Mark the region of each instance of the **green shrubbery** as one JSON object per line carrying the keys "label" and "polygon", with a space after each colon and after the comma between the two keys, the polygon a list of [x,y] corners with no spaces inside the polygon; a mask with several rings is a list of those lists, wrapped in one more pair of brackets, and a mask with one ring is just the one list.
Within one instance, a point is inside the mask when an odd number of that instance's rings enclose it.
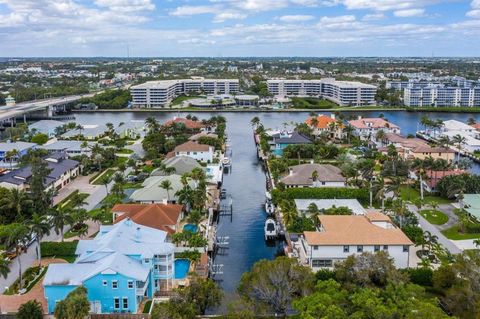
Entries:
{"label": "green shrubbery", "polygon": [[78,241],[74,241],[70,242],[41,242],[41,249],[42,257],[65,256],[71,256],[75,255],[76,248],[78,243]]}

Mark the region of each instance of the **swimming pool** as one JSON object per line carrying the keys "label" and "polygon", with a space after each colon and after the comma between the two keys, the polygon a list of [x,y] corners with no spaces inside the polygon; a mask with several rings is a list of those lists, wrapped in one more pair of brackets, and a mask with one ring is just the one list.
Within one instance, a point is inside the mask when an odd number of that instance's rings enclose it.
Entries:
{"label": "swimming pool", "polygon": [[187,276],[189,271],[190,265],[190,260],[188,259],[177,259],[173,262],[175,263],[174,278],[177,279],[185,279]]}
{"label": "swimming pool", "polygon": [[198,226],[194,224],[185,224],[183,228],[184,231],[189,231],[195,233],[198,231]]}

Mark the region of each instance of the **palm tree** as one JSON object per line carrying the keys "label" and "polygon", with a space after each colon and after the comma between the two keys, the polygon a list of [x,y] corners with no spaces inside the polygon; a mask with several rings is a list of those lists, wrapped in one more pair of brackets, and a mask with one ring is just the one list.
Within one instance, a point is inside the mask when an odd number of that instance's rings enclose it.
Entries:
{"label": "palm tree", "polygon": [[10,168],[11,170],[13,169],[13,165],[12,163],[14,158],[18,158],[19,154],[19,151],[15,149],[13,149],[11,150],[6,152],[5,157],[5,159],[9,160],[10,164]]}
{"label": "palm tree", "polygon": [[16,257],[18,265],[19,271],[19,290],[21,290],[23,282],[22,277],[22,267],[20,255],[24,252],[25,247],[24,246],[25,241],[28,239],[30,231],[26,225],[15,223],[9,225],[8,230],[8,234],[6,240],[6,246],[10,248],[14,248],[16,253]]}
{"label": "palm tree", "polygon": [[37,254],[37,258],[39,262],[39,266],[41,266],[41,247],[40,243],[43,236],[45,235],[49,235],[50,233],[50,226],[46,221],[46,219],[42,216],[35,213],[34,215],[33,213],[31,220],[29,220],[27,224],[30,228],[31,233],[35,236],[36,244],[37,242],[37,248],[36,252]]}
{"label": "palm tree", "polygon": [[0,208],[14,210],[19,218],[23,216],[23,212],[25,211],[25,207],[31,205],[32,203],[25,191],[16,189],[17,188],[11,188],[8,192],[4,198],[0,199]]}
{"label": "palm tree", "polygon": [[381,208],[383,212],[385,208],[385,199],[386,187],[385,182],[383,177],[379,176],[373,181],[372,186],[372,190],[375,195],[374,196],[377,200],[381,200]]}
{"label": "palm tree", "polygon": [[432,125],[432,121],[430,119],[427,115],[423,115],[425,116],[422,116],[420,121],[421,125],[425,126],[424,127],[424,131],[425,133],[427,132],[427,128],[431,126]]}
{"label": "palm tree", "polygon": [[313,221],[315,225],[318,225],[319,223],[320,210],[319,210],[317,205],[314,203],[310,203],[308,207],[306,212],[308,215]]}
{"label": "palm tree", "polygon": [[70,225],[73,224],[74,220],[72,214],[72,210],[67,207],[62,207],[60,208],[51,210],[49,215],[51,219],[50,218],[50,222],[53,226],[56,234],[61,234],[61,240],[63,243],[64,239],[64,229],[66,225]]}
{"label": "palm tree", "polygon": [[187,183],[182,189],[178,190],[175,194],[178,200],[178,202],[186,206],[187,212],[192,206],[193,208],[194,200],[194,193],[190,186]]}
{"label": "palm tree", "polygon": [[389,192],[393,192],[394,196],[397,198],[399,197],[401,189],[402,184],[404,180],[402,177],[398,176],[394,176],[390,178],[391,180],[390,184],[386,187],[386,191]]}
{"label": "palm tree", "polygon": [[467,122],[468,125],[475,125],[476,123],[476,122],[475,118],[471,117],[470,117]]}
{"label": "palm tree", "polygon": [[456,134],[458,135],[453,136],[453,141],[456,145],[457,144],[458,151],[458,155],[457,162],[459,162],[460,158],[461,148],[462,150],[462,145],[466,142],[466,138],[460,135],[461,134]]}
{"label": "palm tree", "polygon": [[412,168],[414,168],[415,169],[419,179],[420,189],[420,197],[423,201],[424,197],[424,187],[423,180],[426,176],[426,172],[427,162],[421,159],[417,158],[413,161]]}
{"label": "palm tree", "polygon": [[316,171],[313,171],[311,177],[313,182],[316,182],[318,178],[319,174],[318,175],[318,171],[314,170]]}
{"label": "palm tree", "polygon": [[167,194],[167,202],[170,202],[170,195],[169,191],[172,190],[173,190],[171,181],[166,179],[160,183],[160,187],[165,190],[166,190]]}
{"label": "palm tree", "polygon": [[252,127],[252,128],[256,129],[260,123],[260,121],[259,117],[256,116],[252,118],[250,122],[250,123]]}
{"label": "palm tree", "polygon": [[380,142],[383,147],[384,141],[385,137],[386,139],[386,134],[384,130],[380,129],[382,130],[377,131],[377,132],[375,137],[378,143],[380,140]]}
{"label": "palm tree", "polygon": [[149,117],[145,120],[145,124],[149,132],[154,132],[158,130],[159,128],[159,124],[157,120],[153,117]]}
{"label": "palm tree", "polygon": [[84,129],[84,127],[80,124],[78,125],[77,125],[75,129],[79,131],[79,137],[82,136],[82,132]]}
{"label": "palm tree", "polygon": [[284,221],[287,226],[293,222],[297,216],[297,212],[295,208],[291,203],[291,202],[287,200],[283,200],[280,204]]}
{"label": "palm tree", "polygon": [[111,181],[111,177],[106,173],[104,173],[100,178],[99,182],[103,185],[104,185],[106,191],[107,197],[109,193],[108,186]]}
{"label": "palm tree", "polygon": [[0,255],[0,276],[2,276],[6,280],[10,271],[10,260],[3,255]]}

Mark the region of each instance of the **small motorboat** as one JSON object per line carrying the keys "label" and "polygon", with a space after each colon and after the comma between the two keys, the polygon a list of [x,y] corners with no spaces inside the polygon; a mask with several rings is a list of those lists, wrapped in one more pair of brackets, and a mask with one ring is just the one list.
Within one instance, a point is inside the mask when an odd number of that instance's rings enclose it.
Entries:
{"label": "small motorboat", "polygon": [[267,200],[271,200],[272,198],[271,193],[267,191],[266,191],[265,195],[266,195]]}
{"label": "small motorboat", "polygon": [[228,157],[224,157],[222,160],[222,164],[225,168],[226,167],[230,166],[231,162],[230,158]]}
{"label": "small motorboat", "polygon": [[226,189],[222,188],[224,189],[221,189],[220,194],[220,198],[222,199],[226,199],[227,197],[227,193]]}
{"label": "small motorboat", "polygon": [[273,215],[275,212],[275,207],[273,203],[269,200],[267,200],[265,204],[265,211],[266,211],[268,215]]}
{"label": "small motorboat", "polygon": [[266,219],[264,229],[265,235],[265,240],[271,240],[276,238],[277,236],[277,226],[275,220],[272,218],[267,218],[267,221]]}

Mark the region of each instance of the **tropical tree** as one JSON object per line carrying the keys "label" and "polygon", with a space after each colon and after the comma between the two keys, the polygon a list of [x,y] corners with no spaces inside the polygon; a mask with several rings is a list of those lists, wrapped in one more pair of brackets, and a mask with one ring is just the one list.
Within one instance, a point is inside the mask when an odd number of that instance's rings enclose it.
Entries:
{"label": "tropical tree", "polygon": [[457,146],[458,150],[457,154],[458,153],[457,161],[458,163],[460,159],[460,155],[462,148],[463,144],[465,144],[466,140],[466,138],[465,137],[460,135],[461,134],[456,134],[458,135],[453,136],[453,141]]}
{"label": "tropical tree", "polygon": [[191,187],[187,184],[182,188],[183,189],[178,190],[175,194],[179,203],[185,205],[187,210],[187,211],[191,209],[192,206],[193,208],[194,202],[194,192]]}
{"label": "tropical tree", "polygon": [[16,214],[16,219],[19,220],[25,217],[26,208],[34,204],[25,191],[13,188],[8,191],[8,193],[4,197],[0,199],[0,209],[6,209],[13,210]]}
{"label": "tropical tree", "polygon": [[10,261],[7,257],[2,254],[1,256],[0,254],[0,276],[2,276],[6,280],[10,271]]}
{"label": "tropical tree", "polygon": [[256,116],[252,118],[250,122],[251,126],[255,129],[258,128],[258,127],[260,124],[261,123],[259,117]]}
{"label": "tropical tree", "polygon": [[291,224],[298,215],[297,211],[295,207],[290,200],[282,200],[279,205],[281,210],[284,221],[287,226]]}
{"label": "tropical tree", "polygon": [[55,233],[61,235],[61,240],[63,243],[64,239],[64,230],[65,226],[70,225],[74,223],[74,220],[72,214],[72,210],[68,207],[59,207],[61,208],[57,208],[51,209],[49,214],[50,218],[50,223],[53,225]]}
{"label": "tropical tree", "polygon": [[380,200],[381,200],[381,208],[383,212],[385,209],[385,203],[386,185],[383,177],[379,176],[377,176],[377,178],[373,181],[372,186],[372,191],[374,194],[375,199]]}
{"label": "tropical tree", "polygon": [[28,221],[27,225],[29,226],[31,233],[35,238],[37,244],[36,248],[37,258],[39,262],[39,266],[41,266],[41,247],[40,243],[43,236],[45,235],[49,235],[50,233],[50,224],[46,221],[45,217],[34,213],[32,216],[31,220]]}
{"label": "tropical tree", "polygon": [[22,269],[22,265],[20,256],[25,250],[25,243],[29,237],[30,231],[27,226],[18,223],[14,223],[3,227],[7,227],[2,232],[2,236],[5,240],[6,247],[15,249],[16,256],[19,272],[19,290],[21,290],[23,286]]}
{"label": "tropical tree", "polygon": [[36,300],[30,300],[20,306],[17,313],[16,314],[16,318],[19,319],[42,319],[43,317],[43,310],[42,306],[40,302]]}
{"label": "tropical tree", "polygon": [[105,173],[100,177],[99,182],[103,185],[104,185],[106,191],[107,197],[109,193],[108,185],[109,185],[111,181],[111,177],[106,173]]}
{"label": "tropical tree", "polygon": [[170,191],[173,190],[172,184],[170,180],[166,179],[162,181],[159,186],[167,192],[167,201],[170,202]]}
{"label": "tropical tree", "polygon": [[18,158],[19,155],[19,151],[17,149],[14,149],[7,151],[5,155],[5,159],[9,160],[10,164],[10,168],[12,171],[13,167],[13,159]]}

